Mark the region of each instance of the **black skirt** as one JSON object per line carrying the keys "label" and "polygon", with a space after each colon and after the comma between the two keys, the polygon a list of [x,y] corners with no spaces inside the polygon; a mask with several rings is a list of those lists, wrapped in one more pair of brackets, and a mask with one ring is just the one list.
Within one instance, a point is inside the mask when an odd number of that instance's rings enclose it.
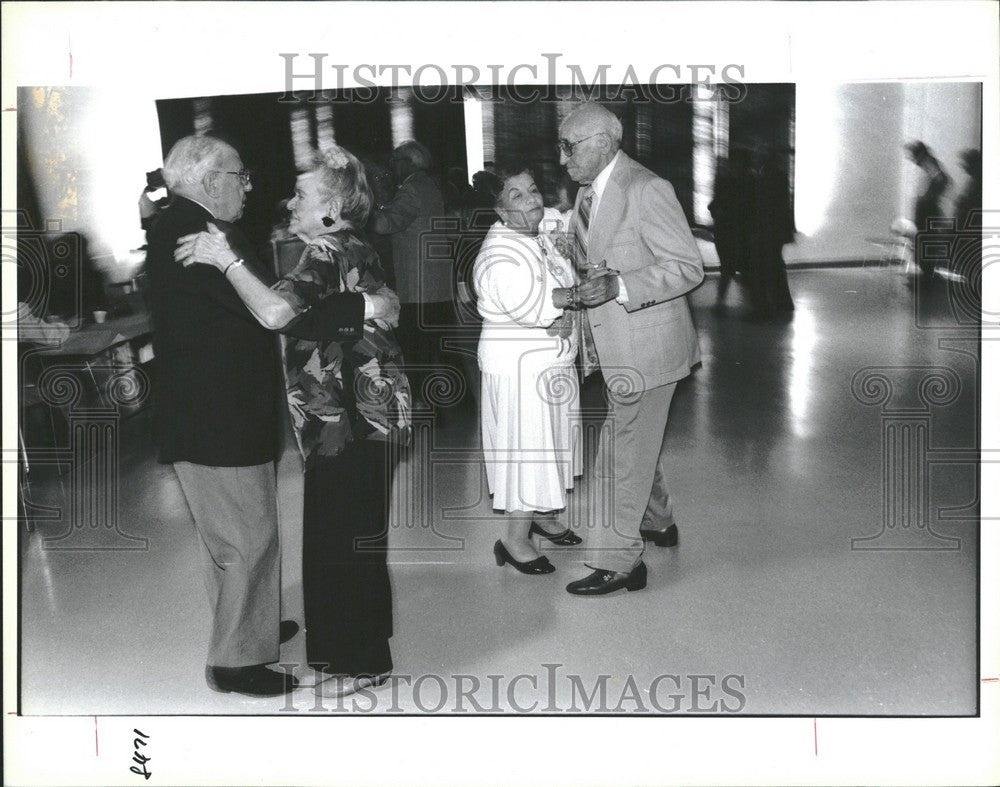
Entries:
{"label": "black skirt", "polygon": [[328,673],[354,676],[383,674],[393,667],[388,639],[392,636],[392,597],[387,565],[388,500],[395,463],[393,447],[383,441],[354,440],[334,458],[313,457],[307,462],[304,487],[303,584],[308,663]]}

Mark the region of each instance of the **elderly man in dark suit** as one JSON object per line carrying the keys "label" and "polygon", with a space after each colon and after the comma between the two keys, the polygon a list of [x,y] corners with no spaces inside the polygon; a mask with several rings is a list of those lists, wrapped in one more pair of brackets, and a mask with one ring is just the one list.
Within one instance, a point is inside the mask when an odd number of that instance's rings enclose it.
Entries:
{"label": "elderly man in dark suit", "polygon": [[403,143],[394,150],[392,162],[398,189],[389,203],[377,204],[371,225],[376,234],[392,236],[395,289],[401,303],[400,325],[397,334],[416,394],[421,390],[422,380],[432,366],[440,366],[442,362],[437,340],[440,330],[454,322],[452,261],[427,252],[435,244],[428,244],[427,234],[431,229],[433,219],[446,216],[441,190],[430,174],[431,156],[426,146],[412,140]]}
{"label": "elderly man in dark suit", "polygon": [[623,588],[631,591],[645,587],[647,570],[642,560],[644,537],[666,547],[677,543],[677,530],[665,481],[664,456],[661,451],[670,403],[677,384],[700,359],[697,337],[685,296],[703,280],[703,261],[671,185],[621,152],[622,123],[611,112],[597,104],[584,104],[567,116],[560,127],[560,160],[573,180],[581,184],[572,219],[576,265],[585,279],[576,291],[582,310],[583,343],[581,349],[585,373],[599,364],[608,390],[611,440],[602,435],[595,477],[603,495],[613,495],[612,521],[600,523],[590,540],[586,561],[594,573],[566,586],[573,595],[601,595]]}
{"label": "elderly man in dark suit", "polygon": [[[279,643],[294,635],[297,626],[291,620],[279,624],[279,560],[275,466],[279,432],[278,408],[284,404],[275,335],[259,324],[228,281],[241,268],[268,282],[273,278],[257,260],[246,237],[232,223],[240,218],[252,181],[237,151],[217,138],[191,136],[177,141],[165,160],[164,175],[173,199],[148,232],[147,270],[150,280],[156,366],[153,388],[156,438],[161,462],[173,464],[198,532],[214,619],[205,680],[213,690],[259,696],[279,695],[295,687],[294,679],[265,667],[279,658]],[[382,317],[396,308],[390,303],[352,292],[331,297],[303,323],[294,327],[297,336],[344,331],[360,334],[365,316]],[[241,258],[224,273],[208,265],[185,266],[174,259],[178,238],[205,230],[210,222],[223,230]]]}

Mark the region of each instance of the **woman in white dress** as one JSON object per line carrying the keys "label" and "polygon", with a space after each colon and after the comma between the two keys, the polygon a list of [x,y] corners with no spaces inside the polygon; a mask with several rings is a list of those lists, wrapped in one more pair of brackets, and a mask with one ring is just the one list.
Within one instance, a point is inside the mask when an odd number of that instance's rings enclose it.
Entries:
{"label": "woman in white dress", "polygon": [[579,386],[574,365],[578,344],[575,312],[560,307],[568,304],[575,277],[572,263],[558,250],[569,218],[545,207],[530,171],[516,168],[491,177],[489,185],[500,220],[490,228],[474,265],[473,279],[483,324],[477,357],[482,375],[481,422],[485,467],[494,510],[506,518],[506,531],[493,547],[498,566],[508,563],[525,574],[545,574],[556,570],[531,541],[532,534],[563,545],[579,544],[582,540],[556,519],[555,512],[566,507],[567,494],[582,471],[582,451],[579,424],[574,421],[579,405]]}

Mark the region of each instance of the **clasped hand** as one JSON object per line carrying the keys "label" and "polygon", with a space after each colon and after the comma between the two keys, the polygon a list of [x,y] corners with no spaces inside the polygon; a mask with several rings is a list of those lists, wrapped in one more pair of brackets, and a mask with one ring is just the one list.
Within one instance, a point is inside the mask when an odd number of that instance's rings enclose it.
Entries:
{"label": "clasped hand", "polygon": [[368,293],[367,296],[373,307],[372,319],[383,328],[394,328],[399,326],[400,302],[398,297],[394,291],[385,285],[374,293]]}
{"label": "clasped hand", "polygon": [[603,267],[589,270],[586,276],[580,284],[572,288],[560,288],[555,290],[553,294],[553,304],[558,308],[574,309],[593,308],[609,301],[617,297],[619,293],[618,271]]}
{"label": "clasped hand", "polygon": [[[173,257],[186,267],[194,263],[199,263],[211,265],[224,272],[238,257],[232,250],[224,233],[214,224],[208,223],[208,230],[180,237]],[[400,312],[400,302],[395,292],[384,285],[377,292],[364,294],[372,305],[372,314],[368,317],[381,327],[386,329],[398,327]]]}
{"label": "clasped hand", "polygon": [[174,254],[174,259],[180,262],[186,267],[194,263],[201,263],[211,265],[222,270],[239,258],[232,250],[225,235],[216,225],[208,223],[208,230],[179,237]]}

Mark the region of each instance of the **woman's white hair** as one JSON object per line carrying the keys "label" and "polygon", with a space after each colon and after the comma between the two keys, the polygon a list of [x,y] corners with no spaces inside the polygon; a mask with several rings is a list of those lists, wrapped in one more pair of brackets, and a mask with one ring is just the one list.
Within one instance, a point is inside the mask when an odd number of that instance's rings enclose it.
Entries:
{"label": "woman's white hair", "polygon": [[341,202],[340,217],[358,226],[362,226],[369,216],[374,199],[363,164],[349,151],[337,145],[332,145],[320,152],[315,152],[313,156],[314,167],[312,171],[316,176],[320,195],[325,201],[337,197]]}
{"label": "woman's white hair", "polygon": [[170,150],[165,160],[163,171],[167,187],[172,190],[189,185],[200,184],[208,173],[218,168],[223,158],[230,152],[235,152],[232,147],[218,138],[207,136],[188,136],[179,140]]}

